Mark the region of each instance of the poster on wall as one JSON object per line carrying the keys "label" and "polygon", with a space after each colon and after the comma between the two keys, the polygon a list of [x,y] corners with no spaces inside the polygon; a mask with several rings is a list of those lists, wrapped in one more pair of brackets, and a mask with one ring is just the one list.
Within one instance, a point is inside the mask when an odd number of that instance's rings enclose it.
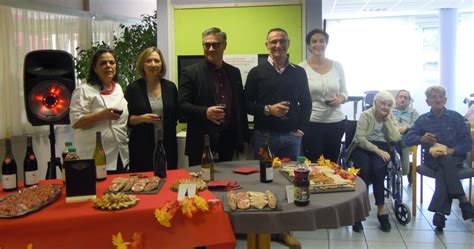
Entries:
{"label": "poster on wall", "polygon": [[258,55],[256,54],[224,54],[223,58],[225,62],[236,67],[240,69],[241,74],[242,78],[242,82],[245,88],[245,83],[249,72],[252,68],[258,65]]}

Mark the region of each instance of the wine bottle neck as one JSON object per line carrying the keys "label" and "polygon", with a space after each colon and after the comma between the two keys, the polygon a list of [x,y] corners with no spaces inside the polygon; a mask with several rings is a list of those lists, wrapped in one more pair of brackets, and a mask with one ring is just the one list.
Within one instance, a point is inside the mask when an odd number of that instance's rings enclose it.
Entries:
{"label": "wine bottle neck", "polygon": [[5,142],[5,153],[6,151],[5,155],[8,156],[12,157],[11,141],[10,139],[6,139]]}

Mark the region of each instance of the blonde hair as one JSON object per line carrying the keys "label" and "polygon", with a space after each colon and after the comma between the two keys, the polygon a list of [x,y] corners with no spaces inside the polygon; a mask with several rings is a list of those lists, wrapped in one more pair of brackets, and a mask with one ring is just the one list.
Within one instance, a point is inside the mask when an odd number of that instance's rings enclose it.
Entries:
{"label": "blonde hair", "polygon": [[373,104],[374,106],[377,101],[392,101],[393,104],[395,102],[394,99],[393,95],[390,92],[386,91],[380,91],[374,96],[374,100]]}
{"label": "blonde hair", "polygon": [[147,58],[154,52],[155,52],[159,55],[161,62],[161,67],[160,78],[161,78],[165,75],[166,71],[166,65],[161,52],[158,48],[154,47],[149,47],[142,51],[140,55],[138,56],[136,64],[136,69],[139,74],[144,78],[146,77],[144,69],[144,62],[145,64]]}

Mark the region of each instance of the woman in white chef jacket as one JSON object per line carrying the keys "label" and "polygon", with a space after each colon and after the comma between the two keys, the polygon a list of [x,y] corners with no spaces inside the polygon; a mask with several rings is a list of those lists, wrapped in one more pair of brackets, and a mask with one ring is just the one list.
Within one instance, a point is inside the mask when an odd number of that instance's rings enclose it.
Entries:
{"label": "woman in white chef jacket", "polygon": [[118,67],[113,50],[106,48],[100,48],[95,54],[89,69],[89,74],[87,78],[87,83],[82,84],[73,91],[70,108],[70,117],[74,131],[74,145],[80,158],[83,159],[92,159],[96,142],[96,132],[100,130],[102,138],[102,142],[106,155],[108,173],[121,173],[126,171],[124,166],[128,165],[129,160],[127,127],[128,115],[127,101],[125,100],[122,89],[117,82],[118,71]]}

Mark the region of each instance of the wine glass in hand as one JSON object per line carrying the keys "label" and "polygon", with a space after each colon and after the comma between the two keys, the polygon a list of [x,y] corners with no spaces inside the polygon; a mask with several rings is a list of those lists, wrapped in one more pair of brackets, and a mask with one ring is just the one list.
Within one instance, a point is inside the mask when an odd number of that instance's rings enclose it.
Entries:
{"label": "wine glass in hand", "polygon": [[[216,105],[224,111],[224,114],[225,112],[227,107],[225,103],[219,103]],[[224,115],[224,116],[220,121],[221,124],[224,124],[225,123],[225,113]]]}
{"label": "wine glass in hand", "polygon": [[281,105],[282,104],[288,107],[288,109],[287,113],[285,113],[282,117],[281,115],[281,119],[285,119],[285,120],[289,118],[288,115],[290,105],[290,101],[288,101],[284,100],[286,101],[281,101]]}

